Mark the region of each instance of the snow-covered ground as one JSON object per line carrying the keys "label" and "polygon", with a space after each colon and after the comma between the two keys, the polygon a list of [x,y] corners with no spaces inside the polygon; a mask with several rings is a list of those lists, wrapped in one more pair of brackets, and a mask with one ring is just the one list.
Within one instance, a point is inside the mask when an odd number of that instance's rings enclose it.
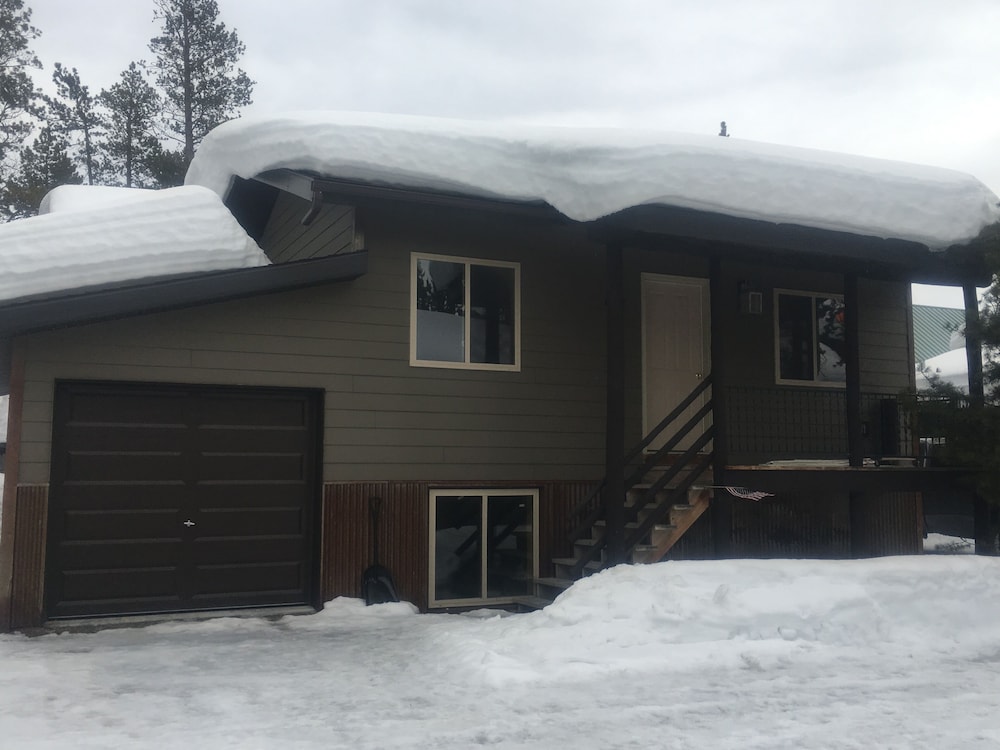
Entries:
{"label": "snow-covered ground", "polygon": [[419,615],[406,603],[365,608],[358,600],[338,599],[313,616],[177,622],[88,634],[0,637],[0,745],[5,748],[213,748],[628,748],[994,748],[1000,745],[1000,560],[965,556],[928,556],[856,561],[760,561],[680,562],[617,568],[581,582],[542,612],[511,616]]}

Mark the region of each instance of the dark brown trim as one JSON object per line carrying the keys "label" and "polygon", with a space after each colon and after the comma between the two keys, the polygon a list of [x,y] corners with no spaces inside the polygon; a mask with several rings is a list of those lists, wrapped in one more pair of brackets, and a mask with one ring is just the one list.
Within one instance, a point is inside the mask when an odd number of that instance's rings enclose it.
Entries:
{"label": "dark brown trim", "polygon": [[[727,431],[728,420],[726,396],[728,389],[728,372],[725,343],[726,339],[722,329],[727,304],[733,303],[735,290],[723,289],[724,278],[721,258],[715,254],[710,260],[710,308],[713,424],[713,482],[719,484],[728,483],[726,468],[728,464],[729,446]],[[733,515],[732,498],[726,493],[717,493],[710,506],[713,543],[716,557],[722,559],[731,557],[733,550]]]}
{"label": "dark brown trim", "polygon": [[673,251],[717,254],[724,259],[751,259],[756,263],[812,270],[849,269],[865,277],[944,284],[988,283],[990,274],[983,259],[984,252],[980,243],[934,251],[919,243],[898,239],[885,239],[792,224],[781,224],[671,206],[647,205],[629,208],[591,223],[591,235],[598,243],[618,242],[624,246],[656,251],[667,247]]}
{"label": "dark brown trim", "polygon": [[862,418],[860,331],[860,300],[858,274],[849,273],[844,276],[844,291],[846,355],[846,416],[849,462],[852,467],[862,467],[864,458],[864,444]]}
{"label": "dark brown trim", "polygon": [[255,175],[254,180],[279,189],[313,203],[317,194],[321,194],[324,202],[353,205],[376,201],[386,201],[448,207],[466,210],[470,209],[567,221],[571,221],[549,204],[539,201],[517,201],[500,198],[483,197],[428,189],[423,190],[375,185],[335,179],[326,179],[287,169],[278,169]]}
{"label": "dark brown trim", "polygon": [[625,563],[625,401],[624,280],[622,247],[610,244],[606,249],[606,417],[604,506],[607,526],[606,553],[608,561],[612,564]]}
{"label": "dark brown trim", "polygon": [[66,291],[57,294],[19,300],[0,305],[0,336],[22,333],[219,302],[358,278],[367,272],[367,251],[361,251],[282,264],[214,272],[188,276],[164,278]]}
{"label": "dark brown trim", "polygon": [[0,632],[6,632],[11,626],[12,599],[17,512],[17,490],[19,478],[19,467],[25,372],[23,342],[16,338],[12,343],[8,412],[7,452],[5,458],[5,481],[0,510],[3,521],[0,525]]}
{"label": "dark brown trim", "polygon": [[826,491],[847,492],[851,491],[870,492],[918,491],[937,489],[955,489],[966,472],[956,469],[938,468],[880,467],[771,468],[764,466],[728,466],[725,473],[727,485],[775,493],[796,492],[804,488],[821,486]]}

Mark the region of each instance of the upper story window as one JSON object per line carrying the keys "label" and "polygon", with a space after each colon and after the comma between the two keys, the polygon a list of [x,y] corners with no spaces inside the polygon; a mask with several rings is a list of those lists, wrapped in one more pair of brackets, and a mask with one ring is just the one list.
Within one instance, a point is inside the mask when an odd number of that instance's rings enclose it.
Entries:
{"label": "upper story window", "polygon": [[520,367],[520,319],[519,264],[414,253],[411,257],[411,283],[410,364],[420,366],[517,371]]}
{"label": "upper story window", "polygon": [[795,292],[776,290],[775,295],[776,373],[778,383],[799,384],[842,385],[846,382],[846,343],[843,298],[836,295]]}

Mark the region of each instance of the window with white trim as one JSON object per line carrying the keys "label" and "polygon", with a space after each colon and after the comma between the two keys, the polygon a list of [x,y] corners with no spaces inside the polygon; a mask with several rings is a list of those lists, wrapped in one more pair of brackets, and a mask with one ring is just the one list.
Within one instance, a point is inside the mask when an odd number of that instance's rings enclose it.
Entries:
{"label": "window with white trim", "polygon": [[519,263],[490,261],[414,253],[411,257],[411,287],[410,364],[418,366],[516,371],[520,369],[520,320]]}
{"label": "window with white trim", "polygon": [[846,381],[846,341],[843,297],[836,295],[775,290],[776,379],[778,383],[793,384],[844,385]]}
{"label": "window with white trim", "polygon": [[538,567],[537,529],[538,517],[538,491],[529,489],[450,489],[430,491],[430,533],[429,606],[460,606],[472,604],[510,602],[519,597],[531,594]]}

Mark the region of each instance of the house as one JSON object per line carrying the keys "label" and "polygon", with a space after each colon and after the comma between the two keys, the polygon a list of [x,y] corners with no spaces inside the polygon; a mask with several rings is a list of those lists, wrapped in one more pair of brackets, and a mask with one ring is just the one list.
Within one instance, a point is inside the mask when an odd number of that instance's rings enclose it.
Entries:
{"label": "house", "polygon": [[947,307],[914,304],[912,308],[914,336],[914,355],[916,363],[921,363],[958,348],[964,348],[964,339],[963,334],[965,319],[965,313],[963,309]]}
{"label": "house", "polygon": [[[786,556],[843,557],[920,551],[920,491],[954,479],[949,473],[913,466],[913,431],[896,398],[915,387],[909,283],[982,284],[983,232],[1000,220],[996,197],[974,178],[945,170],[725,139],[647,133],[524,128],[398,117],[321,113],[235,120],[206,137],[180,193],[60,208],[57,193],[49,214],[0,228],[0,249],[27,288],[0,289],[0,327],[11,412],[0,560],[0,623],[16,629],[59,618],[319,604],[335,595],[358,595],[362,570],[373,561],[373,533],[401,596],[426,609],[529,602],[606,563],[679,557]],[[382,501],[377,525],[369,515],[372,497]]]}

